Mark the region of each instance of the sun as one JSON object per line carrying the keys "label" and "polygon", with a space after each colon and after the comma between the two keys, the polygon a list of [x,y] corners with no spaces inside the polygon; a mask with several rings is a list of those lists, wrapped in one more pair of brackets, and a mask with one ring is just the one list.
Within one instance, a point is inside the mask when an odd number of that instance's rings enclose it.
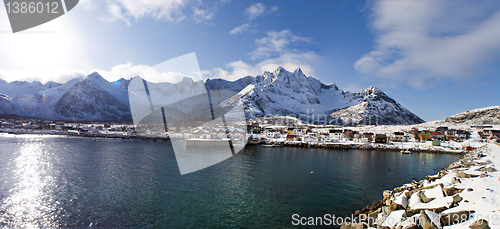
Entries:
{"label": "sun", "polygon": [[11,63],[15,65],[19,69],[58,68],[66,68],[74,65],[77,60],[81,57],[83,50],[83,43],[78,35],[78,31],[73,27],[66,17],[64,18],[58,18],[52,21],[37,27],[24,31],[9,35],[7,40],[9,52],[6,53]]}

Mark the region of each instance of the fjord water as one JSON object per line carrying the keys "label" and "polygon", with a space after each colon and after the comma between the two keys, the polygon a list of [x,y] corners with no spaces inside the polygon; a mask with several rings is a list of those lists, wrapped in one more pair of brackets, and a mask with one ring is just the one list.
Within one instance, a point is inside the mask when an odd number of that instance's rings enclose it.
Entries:
{"label": "fjord water", "polygon": [[382,190],[394,188],[415,179],[423,179],[425,175],[431,174],[459,159],[457,155],[416,153],[408,155],[397,152],[354,150],[347,151],[337,150],[290,148],[266,148],[259,146],[248,146],[238,154],[223,162],[202,170],[181,176],[169,142],[136,140],[75,138],[55,136],[18,135],[1,135],[0,140],[0,226],[5,227],[85,227],[92,226],[105,228],[120,227],[203,228],[237,227],[259,228],[292,227],[292,215],[321,217],[325,214],[345,216],[377,199],[382,199]]}

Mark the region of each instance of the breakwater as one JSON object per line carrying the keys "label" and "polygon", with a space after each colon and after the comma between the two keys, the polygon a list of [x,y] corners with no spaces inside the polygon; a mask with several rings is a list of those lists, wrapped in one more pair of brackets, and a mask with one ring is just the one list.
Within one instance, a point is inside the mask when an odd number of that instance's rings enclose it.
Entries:
{"label": "breakwater", "polygon": [[[498,186],[495,156],[500,156],[500,147],[492,144],[482,146],[461,156],[460,160],[440,171],[436,175],[426,176],[426,180],[414,181],[391,190],[387,190],[382,193],[383,199],[354,212],[354,221],[344,223],[341,228],[364,228],[368,227],[377,228],[439,228],[446,226],[461,224],[465,228],[490,228],[497,223],[498,215],[495,211],[499,209],[494,191]],[[496,148],[492,153],[491,146]]]}

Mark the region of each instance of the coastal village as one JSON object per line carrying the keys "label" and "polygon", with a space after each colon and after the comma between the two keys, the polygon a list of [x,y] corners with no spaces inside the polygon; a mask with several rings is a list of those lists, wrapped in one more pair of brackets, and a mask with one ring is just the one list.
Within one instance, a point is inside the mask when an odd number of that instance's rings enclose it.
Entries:
{"label": "coastal village", "polygon": [[500,142],[500,130],[491,125],[467,125],[455,126],[442,124],[422,125],[379,126],[375,125],[346,127],[342,126],[309,125],[296,122],[291,125],[271,125],[266,123],[249,120],[245,125],[228,127],[220,126],[178,127],[171,127],[166,130],[161,126],[143,126],[135,127],[128,123],[69,122],[45,120],[34,118],[5,118],[0,120],[0,132],[15,134],[53,134],[88,137],[130,138],[164,140],[168,138],[201,139],[229,139],[238,142],[248,139],[247,144],[263,144],[267,146],[290,146],[353,149],[351,148],[373,149],[428,151],[459,153],[465,150],[469,151],[473,149],[470,145],[470,141],[496,143]]}

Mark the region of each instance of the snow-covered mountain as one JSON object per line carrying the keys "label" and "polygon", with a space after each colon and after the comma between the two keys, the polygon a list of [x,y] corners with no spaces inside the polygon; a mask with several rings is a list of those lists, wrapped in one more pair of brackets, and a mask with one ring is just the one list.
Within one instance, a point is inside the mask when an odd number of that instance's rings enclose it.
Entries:
{"label": "snow-covered mountain", "polygon": [[38,92],[52,88],[55,88],[61,86],[62,84],[50,81],[44,84],[40,83],[41,82],[35,81],[30,83],[25,81],[13,81],[9,83],[8,83],[0,78],[0,92],[7,95],[11,97],[14,97],[22,95],[31,95],[37,92]]}
{"label": "snow-covered mountain", "polygon": [[[95,72],[84,78],[76,78],[69,81],[64,84],[54,84],[57,86],[30,94],[24,93],[14,97],[3,96],[3,101],[0,97],[0,112],[24,116],[35,117],[56,120],[117,121],[131,121],[130,111],[128,103],[128,97],[126,89],[121,83],[126,81],[108,82]],[[35,82],[30,84],[37,84]]]}
{"label": "snow-covered mountain", "polygon": [[500,106],[490,106],[492,107],[481,108],[468,111],[451,116],[447,118],[436,121],[438,123],[456,123],[473,124],[484,125],[482,124],[496,125],[500,124]]}
{"label": "snow-covered mountain", "polygon": [[126,90],[119,87],[114,84],[109,82],[104,79],[96,72],[95,72],[78,82],[64,93],[54,106],[52,115],[53,119],[64,120],[89,120],[112,121],[130,121],[131,119],[130,111],[128,103],[128,95]]}
{"label": "snow-covered mountain", "polygon": [[381,90],[371,87],[356,93],[344,91],[338,88],[335,84],[325,85],[315,78],[304,74],[300,68],[290,73],[281,67],[272,72],[267,72],[253,78],[246,77],[234,82],[229,82],[223,86],[224,80],[218,80],[218,85],[206,84],[212,89],[227,89],[234,85],[241,86],[245,81],[250,83],[237,94],[242,99],[247,119],[268,116],[289,116],[296,117],[307,123],[349,125],[368,124],[409,124],[422,123],[423,120],[386,95]]}
{"label": "snow-covered mountain", "polygon": [[[155,84],[149,83],[151,92],[156,87],[161,87],[161,92],[162,99],[171,97],[180,102],[182,112],[196,108],[191,98],[194,92],[207,89],[215,93],[220,90],[231,91],[233,96],[226,101],[211,100],[215,109],[223,109],[241,101],[245,112],[245,117],[249,119],[267,116],[290,116],[298,118],[302,121],[308,123],[349,125],[366,124],[412,124],[424,122],[420,118],[389,97],[380,90],[374,87],[370,87],[360,92],[350,92],[339,89],[335,84],[325,85],[317,79],[306,75],[299,69],[290,72],[281,67],[272,72],[266,72],[262,75],[244,77],[236,81],[228,81],[221,79],[210,79],[206,81],[204,87],[202,82],[195,82],[188,77],[176,84],[164,83]],[[0,113],[13,114],[59,120],[116,121],[131,121],[131,116],[128,92],[129,80],[122,79],[114,82],[108,82],[95,72],[84,78],[73,79],[64,84],[53,84],[48,90],[45,85],[34,83],[29,85],[37,85],[31,94],[27,92],[11,95],[11,90],[0,91]],[[202,98],[195,101],[204,101]]]}

